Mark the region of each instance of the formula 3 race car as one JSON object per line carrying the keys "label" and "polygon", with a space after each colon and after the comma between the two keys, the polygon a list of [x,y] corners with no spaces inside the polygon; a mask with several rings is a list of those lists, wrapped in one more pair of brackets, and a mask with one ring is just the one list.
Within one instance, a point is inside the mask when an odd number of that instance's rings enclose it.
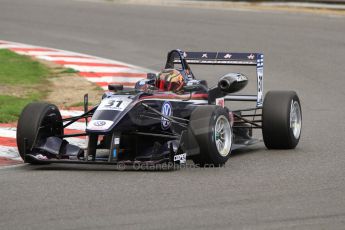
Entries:
{"label": "formula 3 race car", "polygon": [[[220,166],[226,163],[234,149],[242,148],[259,142],[261,140],[253,138],[253,129],[262,129],[264,143],[268,149],[294,149],[298,143],[301,135],[302,119],[301,104],[295,91],[269,91],[263,99],[263,55],[259,53],[192,52],[184,52],[180,50],[172,50],[168,55],[164,71],[158,75],[154,73],[147,74],[147,78],[137,82],[135,88],[125,88],[121,85],[108,85],[109,91],[105,92],[99,105],[88,110],[87,96],[84,96],[84,111],[82,115],[63,119],[58,108],[53,104],[37,102],[28,104],[23,110],[18,121],[17,134],[17,143],[20,155],[25,162],[33,164],[63,163],[131,165],[138,164],[156,165],[165,163],[184,164],[188,158],[201,166],[209,165]],[[253,95],[234,94],[247,86],[248,77],[241,73],[229,73],[220,78],[216,87],[209,88],[206,81],[196,79],[189,66],[198,65],[240,65],[256,67],[257,94]],[[235,110],[225,107],[225,101],[252,101],[257,104],[250,108]],[[64,129],[80,119],[86,123],[85,133],[65,133]],[[87,136],[87,146],[82,147],[68,143],[67,137]],[[170,88],[176,83],[178,90]]]}

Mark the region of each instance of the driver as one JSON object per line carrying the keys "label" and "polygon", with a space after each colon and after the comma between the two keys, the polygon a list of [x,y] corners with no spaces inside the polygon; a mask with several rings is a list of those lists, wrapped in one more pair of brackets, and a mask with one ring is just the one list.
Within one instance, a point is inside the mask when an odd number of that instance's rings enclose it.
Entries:
{"label": "driver", "polygon": [[158,75],[156,83],[156,87],[160,90],[165,91],[170,91],[177,92],[181,91],[183,87],[186,83],[184,78],[180,72],[180,71],[173,69],[163,69]]}
{"label": "driver", "polygon": [[153,73],[149,73],[146,79],[141,80],[136,83],[135,88],[141,91],[153,90],[168,91],[179,93],[183,92],[183,87],[187,85],[197,85],[201,83],[204,84],[203,81],[195,80],[193,76],[186,71],[185,75],[178,70],[169,68],[168,69],[164,69],[160,72],[157,75]]}

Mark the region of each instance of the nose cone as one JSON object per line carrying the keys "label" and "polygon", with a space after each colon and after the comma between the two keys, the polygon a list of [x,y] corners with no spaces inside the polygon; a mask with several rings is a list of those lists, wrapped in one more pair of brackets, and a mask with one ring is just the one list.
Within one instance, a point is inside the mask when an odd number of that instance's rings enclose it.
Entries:
{"label": "nose cone", "polygon": [[115,95],[108,98],[104,98],[98,107],[93,115],[91,121],[89,122],[86,132],[108,132],[112,130],[115,125],[119,122],[130,109],[135,101],[134,97],[126,95]]}

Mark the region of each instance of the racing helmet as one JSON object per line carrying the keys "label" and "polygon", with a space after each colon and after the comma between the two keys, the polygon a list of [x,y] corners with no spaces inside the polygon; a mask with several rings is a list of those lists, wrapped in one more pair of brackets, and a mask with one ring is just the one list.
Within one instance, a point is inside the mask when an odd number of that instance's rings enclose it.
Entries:
{"label": "racing helmet", "polygon": [[182,89],[182,88],[185,84],[184,79],[182,75],[178,70],[172,69],[164,69],[159,73],[158,74],[157,87],[159,90],[166,91],[178,91]]}

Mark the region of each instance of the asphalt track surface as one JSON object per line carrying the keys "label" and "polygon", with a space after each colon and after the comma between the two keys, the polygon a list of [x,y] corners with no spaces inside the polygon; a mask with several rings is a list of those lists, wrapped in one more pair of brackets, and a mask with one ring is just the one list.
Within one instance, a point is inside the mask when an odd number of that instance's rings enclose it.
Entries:
{"label": "asphalt track surface", "polygon": [[[178,48],[191,50],[261,52],[265,53],[265,90],[276,89],[295,89],[300,96],[303,108],[303,122],[302,138],[297,149],[284,151],[267,151],[262,143],[245,151],[236,152],[223,169],[184,169],[172,172],[117,171],[110,167],[58,165],[42,166],[24,166],[0,169],[0,229],[311,229],[345,229],[345,158],[344,147],[345,45],[345,18],[302,14],[221,10],[167,8],[156,6],[121,5],[60,0],[0,0],[0,23],[1,39],[86,53],[157,69],[163,66],[167,50]],[[213,74],[211,67],[204,72],[209,82],[215,82],[219,75]]]}

